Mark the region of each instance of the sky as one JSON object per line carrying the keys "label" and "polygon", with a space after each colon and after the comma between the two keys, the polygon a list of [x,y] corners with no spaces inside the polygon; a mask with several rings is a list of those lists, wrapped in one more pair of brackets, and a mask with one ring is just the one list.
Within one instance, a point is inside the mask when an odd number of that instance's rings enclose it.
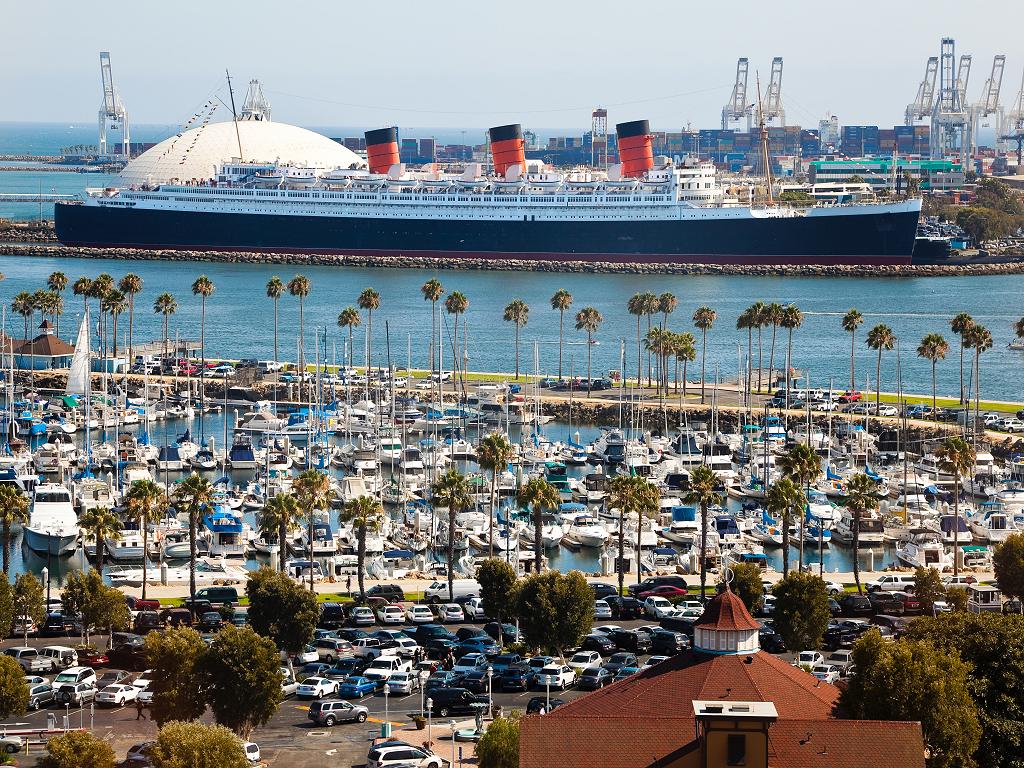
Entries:
{"label": "sky", "polygon": [[1001,100],[1008,104],[1020,88],[1024,49],[1019,44],[1024,15],[1022,0],[862,0],[844,3],[798,0],[669,1],[475,0],[358,0],[169,0],[110,5],[48,0],[41,3],[5,3],[0,58],[0,121],[94,121],[101,98],[98,51],[111,52],[114,78],[134,124],[182,124],[214,94],[227,100],[226,67],[241,90],[250,78],[259,78],[273,106],[274,119],[306,126],[420,126],[475,129],[516,121],[536,130],[589,128],[590,110],[599,104],[609,109],[609,123],[648,117],[656,131],[716,126],[732,87],[738,56],[750,58],[750,101],[754,101],[754,69],[767,81],[773,55],[784,57],[783,98],[788,123],[814,127],[827,111],[838,114],[843,124],[897,124],[916,92],[928,56],[937,55],[941,36],[954,35],[958,51],[975,56],[969,93],[977,101],[995,53],[1008,55]]}

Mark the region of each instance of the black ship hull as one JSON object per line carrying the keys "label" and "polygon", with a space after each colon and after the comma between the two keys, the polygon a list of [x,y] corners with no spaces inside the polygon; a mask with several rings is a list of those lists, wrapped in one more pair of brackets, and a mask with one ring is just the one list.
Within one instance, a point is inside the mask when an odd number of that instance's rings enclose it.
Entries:
{"label": "black ship hull", "polygon": [[919,214],[914,209],[790,217],[711,218],[672,220],[549,221],[428,218],[370,218],[178,211],[76,204],[55,205],[55,233],[62,244],[82,247],[371,255],[390,256],[649,263],[885,265],[910,264]]}

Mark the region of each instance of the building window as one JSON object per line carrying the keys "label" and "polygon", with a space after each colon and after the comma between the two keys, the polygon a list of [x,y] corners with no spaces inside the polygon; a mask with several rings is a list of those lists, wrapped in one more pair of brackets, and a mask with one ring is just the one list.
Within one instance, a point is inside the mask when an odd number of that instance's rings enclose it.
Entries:
{"label": "building window", "polygon": [[746,740],[744,735],[738,734],[731,734],[727,736],[727,766],[747,766],[746,753]]}

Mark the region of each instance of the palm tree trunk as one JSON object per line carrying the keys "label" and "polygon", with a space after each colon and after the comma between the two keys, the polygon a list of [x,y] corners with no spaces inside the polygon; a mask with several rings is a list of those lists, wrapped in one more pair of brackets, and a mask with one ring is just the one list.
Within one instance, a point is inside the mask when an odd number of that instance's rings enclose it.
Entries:
{"label": "palm tree trunk", "polygon": [[850,391],[852,392],[856,391],[855,384],[855,329],[851,333],[850,369]]}
{"label": "palm tree trunk", "polygon": [[772,328],[772,333],[770,350],[768,383],[770,389],[772,386],[772,380],[774,373],[774,356],[776,341],[777,325],[773,323]]}
{"label": "palm tree trunk", "polygon": [[286,561],[286,545],[288,520],[286,516],[282,515],[279,524],[279,570],[283,573],[286,569],[285,565]]}
{"label": "palm tree trunk", "polygon": [[980,404],[980,348],[976,348],[975,355],[975,429],[978,427],[976,427],[979,414]]}
{"label": "palm tree trunk", "polygon": [[748,352],[746,368],[747,375],[746,378],[746,388],[748,392],[752,392],[752,346],[752,328],[748,326]]}
{"label": "palm tree trunk", "polygon": [[189,508],[189,538],[190,558],[189,567],[190,573],[189,577],[190,609],[193,621],[195,620],[196,570],[196,561],[197,557],[196,540],[197,514],[198,510]]}
{"label": "palm tree trunk", "polygon": [[762,388],[762,378],[763,362],[762,355],[763,351],[762,338],[762,328],[758,325],[758,368],[757,391],[760,392]]}
{"label": "palm tree trunk", "polygon": [[559,356],[558,379],[562,380],[563,354],[563,338],[564,316],[564,310],[560,310],[559,333]]}
{"label": "palm tree trunk", "polygon": [[702,602],[705,600],[706,578],[706,546],[708,506],[706,502],[701,502],[701,522],[702,528],[700,540],[700,575],[701,591],[700,598]]}
{"label": "palm tree trunk", "polygon": [[9,565],[11,538],[10,525],[6,518],[2,524],[3,551],[2,554],[2,565],[3,571],[5,578],[9,573]]}
{"label": "palm tree trunk", "polygon": [[134,293],[129,293],[129,337],[128,341],[129,349],[129,357],[133,357],[133,336],[134,314]]}
{"label": "palm tree trunk", "polygon": [[142,584],[141,599],[146,600],[146,587],[148,568],[148,535],[147,516],[143,515],[140,519],[140,525],[142,529],[143,554],[142,567]]}
{"label": "palm tree trunk", "polygon": [[448,515],[447,559],[448,563],[447,576],[449,595],[449,601],[454,600],[453,592],[454,572],[455,531],[456,513],[454,506],[449,506]]}
{"label": "palm tree trunk", "polygon": [[304,299],[300,295],[300,327],[298,361],[300,378],[299,379],[299,388],[300,394],[303,386],[305,368],[304,359]]}
{"label": "palm tree trunk", "polygon": [[[206,298],[203,294],[201,304],[201,347],[202,369],[204,375],[206,370],[205,343],[205,308]],[[203,379],[200,379],[199,385],[200,401],[200,425],[203,426],[203,416],[204,392]],[[189,399],[191,399],[191,390],[189,393]],[[228,383],[225,380],[225,388]]]}
{"label": "palm tree trunk", "polygon": [[685,400],[687,394],[688,360],[684,359],[683,364],[683,396]]}
{"label": "palm tree trunk", "polygon": [[535,570],[535,574],[540,574],[542,565],[542,544],[543,526],[542,509],[534,509],[534,536],[535,556],[534,560]]}
{"label": "palm tree trunk", "polygon": [[[455,314],[453,337],[453,359],[452,363],[453,373],[453,393],[457,394],[457,386],[459,370],[458,349],[458,315]],[[441,399],[442,411],[443,409],[443,393]]]}
{"label": "palm tree trunk", "polygon": [[361,598],[365,595],[364,584],[364,578],[365,574],[364,567],[366,552],[366,526],[365,521],[358,523],[357,538],[357,577],[358,587]]}
{"label": "palm tree trunk", "polygon": [[793,328],[788,328],[787,352],[785,378],[785,395],[787,407],[789,402],[790,383],[792,375],[792,336]]}
{"label": "palm tree trunk", "polygon": [[880,368],[882,352],[882,347],[879,346],[877,357],[876,370],[876,417],[878,414],[878,410],[880,403]]}
{"label": "palm tree trunk", "polygon": [[937,422],[936,397],[936,365],[937,361],[933,358],[932,363],[932,388],[933,422]]}
{"label": "palm tree trunk", "polygon": [[862,593],[860,578],[859,553],[859,546],[861,513],[859,509],[854,512],[854,521],[853,540],[852,544],[853,550],[853,572],[858,593]]}
{"label": "palm tree trunk", "polygon": [[641,335],[641,318],[639,314],[637,316],[637,386],[638,388],[642,386],[642,358]]}
{"label": "palm tree trunk", "polygon": [[637,547],[636,551],[637,563],[637,585],[639,586],[643,579],[642,575],[641,552],[642,530],[642,524],[643,516],[641,512],[637,509],[637,522],[638,526],[637,535]]}
{"label": "palm tree trunk", "polygon": [[309,587],[312,592],[314,588],[313,579],[314,545],[314,517],[313,510],[311,509],[308,516],[308,526],[307,533],[309,545],[308,549],[309,549],[310,570]]}
{"label": "palm tree trunk", "polygon": [[[799,524],[799,570],[802,572],[804,561],[805,526],[807,513],[806,505],[801,511],[801,514]],[[805,489],[805,498],[806,496],[806,487]]]}
{"label": "palm tree trunk", "polygon": [[96,532],[96,543],[97,565],[97,569],[100,576],[102,577],[104,564],[105,540],[104,542],[101,529]]}
{"label": "palm tree trunk", "polygon": [[[648,349],[647,358],[647,386],[649,387],[652,382],[652,374],[651,353]],[[647,314],[647,333],[649,337],[651,327],[651,315]]]}
{"label": "palm tree trunk", "polygon": [[[488,546],[488,557],[494,558],[494,538],[495,498],[496,474],[496,467],[492,469],[492,479],[490,492],[490,496]],[[539,548],[539,539],[535,543]]]}
{"label": "palm tree trunk", "polygon": [[954,475],[954,515],[953,538],[953,554],[954,558],[953,569],[954,578],[958,575],[959,569],[959,537],[958,533],[959,525],[959,505],[960,485],[959,470]]}
{"label": "palm tree trunk", "polygon": [[515,323],[515,377],[518,382],[520,377],[519,364],[520,359],[519,354],[519,347],[520,327],[517,319]]}
{"label": "palm tree trunk", "polygon": [[962,333],[960,336],[960,359],[959,363],[960,385],[960,396],[959,401],[961,405],[964,403],[964,396],[965,392],[964,381],[963,360],[964,356],[964,339]]}
{"label": "palm tree trunk", "polygon": [[372,309],[368,311],[367,336],[367,358],[366,362],[367,376],[369,376],[372,360]]}
{"label": "palm tree trunk", "polygon": [[783,565],[783,577],[785,578],[789,575],[790,547],[790,538],[789,527],[790,521],[788,513],[783,513],[781,519],[783,530],[783,541],[782,545]]}
{"label": "palm tree trunk", "polygon": [[587,368],[588,372],[588,387],[587,385],[588,398],[592,392],[591,388],[592,380],[591,371],[592,349],[592,338],[591,333],[588,329],[588,364]]}
{"label": "palm tree trunk", "polygon": [[706,352],[706,339],[707,329],[702,329],[702,343],[701,366],[701,403],[705,404],[705,374]]}
{"label": "palm tree trunk", "polygon": [[430,352],[430,369],[432,373],[436,371],[437,350],[435,348],[437,341],[437,328],[436,301],[432,301],[432,308],[431,312],[432,326],[432,333],[428,348]]}
{"label": "palm tree trunk", "polygon": [[622,566],[624,555],[624,513],[620,506],[619,519],[618,544],[618,560],[617,565],[619,594],[621,595],[623,591],[624,581],[624,572]]}
{"label": "palm tree trunk", "polygon": [[118,342],[117,333],[118,315],[113,313],[113,357],[116,358],[118,350],[117,344]]}

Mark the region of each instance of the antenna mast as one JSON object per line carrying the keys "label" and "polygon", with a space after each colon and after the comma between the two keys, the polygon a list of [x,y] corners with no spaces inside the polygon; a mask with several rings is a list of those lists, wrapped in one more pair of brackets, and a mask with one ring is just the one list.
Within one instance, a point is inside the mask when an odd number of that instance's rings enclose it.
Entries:
{"label": "antenna mast", "polygon": [[240,131],[238,125],[238,120],[233,93],[233,90],[229,71],[226,68],[226,75],[230,98],[231,108],[238,146],[239,152],[239,159],[244,162],[244,158],[240,136]]}
{"label": "antenna mast", "polygon": [[768,204],[774,206],[774,201],[772,185],[772,179],[768,141],[768,132],[765,121],[760,85],[759,74],[756,74],[756,80],[758,99],[758,115],[762,160],[764,164],[765,175],[767,184]]}

